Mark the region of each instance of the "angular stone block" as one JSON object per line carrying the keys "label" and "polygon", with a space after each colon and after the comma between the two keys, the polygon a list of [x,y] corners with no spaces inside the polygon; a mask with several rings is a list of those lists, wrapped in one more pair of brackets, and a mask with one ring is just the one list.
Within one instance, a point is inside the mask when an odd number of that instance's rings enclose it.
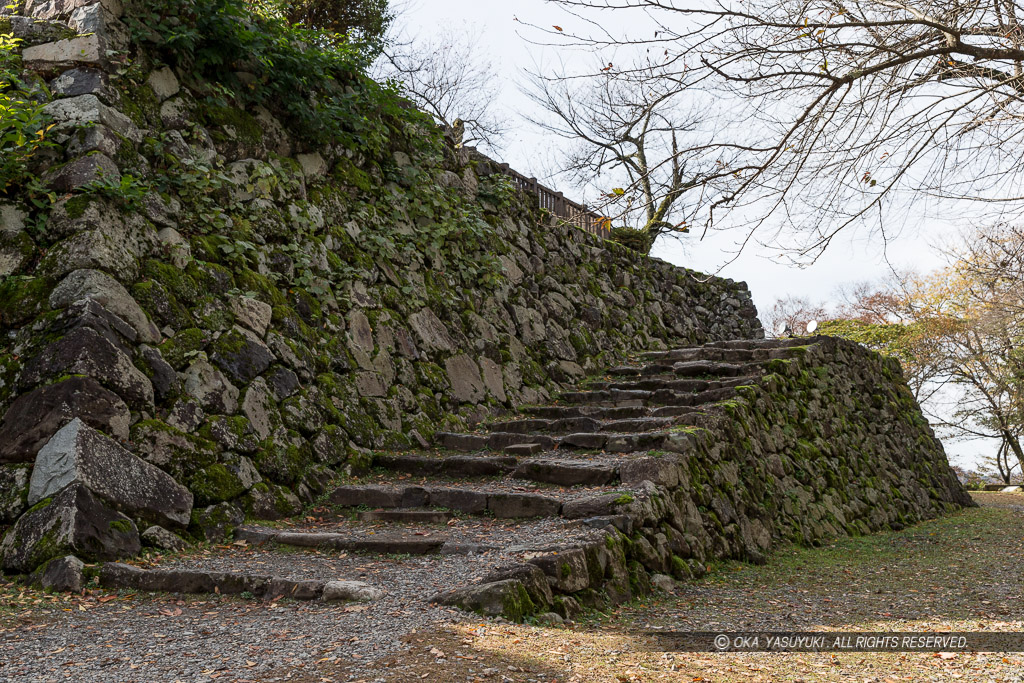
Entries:
{"label": "angular stone block", "polygon": [[91,376],[116,392],[133,407],[144,408],[154,405],[154,392],[152,383],[133,363],[125,353],[101,333],[91,328],[81,327],[71,331],[45,348],[26,364],[19,381],[22,387],[29,388],[45,380],[71,374]]}
{"label": "angular stone block", "polygon": [[207,361],[201,359],[192,363],[184,374],[184,390],[186,395],[197,400],[206,412],[219,414],[235,414],[238,410],[239,390],[233,386],[221,372]]}
{"label": "angular stone block", "polygon": [[210,360],[238,385],[248,384],[268,368],[275,358],[272,352],[254,332],[237,325],[224,334],[210,347],[209,354]]}
{"label": "angular stone block", "polygon": [[589,584],[589,574],[585,551],[579,549],[568,549],[528,560],[539,568],[553,581],[555,588],[564,593],[572,593],[587,588]]}
{"label": "angular stone block", "polygon": [[57,100],[45,106],[45,112],[57,122],[59,129],[75,130],[87,125],[103,125],[134,142],[138,143],[142,141],[142,134],[132,120],[123,114],[102,102],[97,95],[89,93]]}
{"label": "angular stone block", "polygon": [[270,305],[253,298],[242,296],[230,298],[229,303],[238,323],[251,330],[261,337],[265,336],[272,320],[272,309]]}
{"label": "angular stone block", "polygon": [[160,526],[154,525],[146,529],[140,536],[145,545],[169,551],[176,552],[191,546],[192,545],[176,534]]}
{"label": "angular stone block", "polygon": [[134,556],[141,548],[137,528],[129,518],[107,507],[83,485],[75,483],[65,488],[52,498],[43,501],[21,517],[0,542],[0,567],[6,570],[27,573],[52,558],[70,554],[92,561],[109,561]]}
{"label": "angular stone block", "polygon": [[37,455],[30,484],[29,503],[33,504],[54,494],[72,483],[81,483],[117,509],[162,525],[185,526],[189,523],[193,499],[192,494],[163,471],[131,453],[76,418],[55,434]]}
{"label": "angular stone block", "polygon": [[321,600],[325,602],[341,601],[372,602],[380,599],[385,592],[362,581],[328,581],[323,587]]}
{"label": "angular stone block", "polygon": [[54,171],[46,174],[45,179],[49,187],[59,192],[70,193],[92,183],[99,181],[116,184],[120,182],[120,171],[115,162],[104,154],[98,153],[86,156],[67,163]]}
{"label": "angular stone block", "polygon": [[462,354],[445,359],[445,366],[451,387],[451,394],[460,402],[477,403],[483,400],[486,395],[486,390],[479,367],[474,360],[467,355]]}
{"label": "angular stone block", "polygon": [[48,562],[43,569],[40,579],[41,584],[43,588],[63,592],[81,593],[84,585],[84,579],[83,575],[84,563],[72,554],[64,557],[54,559]]}
{"label": "angular stone block", "polygon": [[120,439],[128,439],[131,417],[129,409],[117,395],[104,388],[94,379],[87,377],[73,377],[64,381],[36,389],[20,396],[11,404],[0,423],[0,463],[25,463],[34,461],[37,453],[58,430],[77,417],[92,427],[105,431]]}
{"label": "angular stone block", "polygon": [[137,331],[139,340],[148,343],[159,343],[162,337],[159,330],[125,288],[116,280],[105,273],[95,270],[84,269],[71,272],[54,288],[49,300],[52,307],[63,308],[81,299],[91,299],[98,302],[107,310],[120,317]]}
{"label": "angular stone block", "polygon": [[92,65],[99,66],[105,61],[105,51],[99,36],[92,34],[28,47],[23,51],[22,58],[26,67],[33,70],[45,72],[54,72],[78,64]]}

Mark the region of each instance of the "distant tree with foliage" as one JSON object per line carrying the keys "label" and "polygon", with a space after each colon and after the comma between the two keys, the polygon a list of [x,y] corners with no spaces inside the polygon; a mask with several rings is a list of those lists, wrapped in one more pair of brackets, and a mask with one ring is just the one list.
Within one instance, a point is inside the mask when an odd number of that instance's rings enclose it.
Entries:
{"label": "distant tree with foliage", "polygon": [[382,49],[386,35],[394,17],[389,5],[389,0],[249,0],[259,10],[279,13],[288,23],[343,36],[350,41],[372,46],[378,50]]}
{"label": "distant tree with foliage", "polygon": [[[1024,229],[1009,225],[998,225],[971,231],[949,254],[949,266],[927,276],[905,275],[879,290],[864,289],[839,309],[827,310],[827,319],[819,326],[818,333],[847,338],[900,360],[915,397],[924,405],[933,423],[952,438],[986,438],[999,442],[999,451],[990,464],[1004,482],[1024,464],[1024,447],[1020,444],[1024,431]],[[945,405],[951,395],[955,404]],[[790,315],[801,316],[800,309]]]}

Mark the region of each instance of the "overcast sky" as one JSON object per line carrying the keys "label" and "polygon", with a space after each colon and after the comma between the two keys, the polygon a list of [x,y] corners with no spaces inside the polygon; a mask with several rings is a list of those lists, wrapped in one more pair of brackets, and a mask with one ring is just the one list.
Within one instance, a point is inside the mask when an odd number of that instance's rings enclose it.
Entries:
{"label": "overcast sky", "polygon": [[[653,254],[678,265],[747,282],[759,311],[768,311],[777,299],[790,295],[805,297],[814,301],[830,299],[838,287],[865,280],[877,280],[886,276],[892,267],[926,272],[943,264],[935,246],[963,227],[955,217],[887,215],[885,226],[878,225],[841,235],[818,262],[801,269],[778,262],[779,250],[757,244],[749,245],[735,258],[736,243],[746,235],[724,232],[702,237],[698,234],[687,235],[681,243],[665,242],[656,245]],[[568,52],[539,47],[528,40],[538,35],[524,24],[547,27],[558,24],[569,32],[581,22],[542,0],[410,0],[400,19],[399,29],[412,35],[429,36],[447,28],[457,30],[461,28],[478,34],[482,57],[494,63],[503,88],[496,106],[509,121],[503,160],[525,175],[544,179],[553,162],[551,153],[561,142],[555,137],[546,137],[519,117],[534,110],[517,86],[526,71],[540,65],[594,58],[593,53],[579,50]],[[946,444],[952,459],[968,465],[972,454],[988,445]],[[628,31],[630,14],[614,14],[614,27]],[[869,233],[872,228],[884,227],[888,236],[899,235],[887,243]],[[573,187],[555,187],[572,199],[583,199]],[[613,15],[604,13],[605,23]]]}

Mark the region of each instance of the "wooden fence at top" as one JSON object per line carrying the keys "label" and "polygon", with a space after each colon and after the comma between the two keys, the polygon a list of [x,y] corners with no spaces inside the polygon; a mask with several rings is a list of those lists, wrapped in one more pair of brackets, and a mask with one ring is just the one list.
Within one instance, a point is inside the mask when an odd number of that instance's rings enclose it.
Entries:
{"label": "wooden fence at top", "polygon": [[566,222],[605,239],[610,239],[610,221],[603,216],[589,209],[586,205],[578,203],[566,198],[562,192],[558,192],[539,183],[536,177],[527,177],[511,168],[509,164],[495,161],[472,147],[466,149],[488,160],[502,173],[512,179],[514,185],[521,190],[537,198],[541,209],[545,209]]}

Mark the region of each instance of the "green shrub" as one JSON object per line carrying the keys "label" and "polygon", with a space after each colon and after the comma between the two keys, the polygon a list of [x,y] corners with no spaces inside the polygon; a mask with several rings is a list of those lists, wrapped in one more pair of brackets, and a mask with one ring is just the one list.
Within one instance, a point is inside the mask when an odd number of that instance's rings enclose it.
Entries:
{"label": "green shrub", "polygon": [[[158,0],[133,5],[125,19],[136,38],[158,44],[161,59],[217,86],[207,85],[209,105],[262,105],[280,115],[284,123],[311,144],[336,143],[375,156],[389,148],[390,139],[404,121],[429,122],[427,115],[405,108],[394,86],[377,84],[365,74],[378,48],[364,41],[338,41],[336,35],[320,29],[291,24],[278,12],[262,10],[246,0]],[[256,79],[240,79],[236,72],[250,72]]]}
{"label": "green shrub", "polygon": [[11,34],[0,34],[0,196],[29,195],[28,199],[34,199],[36,195],[46,195],[45,191],[36,183],[32,183],[29,171],[32,158],[42,149],[54,145],[46,136],[52,126],[44,112],[44,104],[34,100],[31,95],[33,87],[21,79],[21,58],[17,51],[20,41]]}

